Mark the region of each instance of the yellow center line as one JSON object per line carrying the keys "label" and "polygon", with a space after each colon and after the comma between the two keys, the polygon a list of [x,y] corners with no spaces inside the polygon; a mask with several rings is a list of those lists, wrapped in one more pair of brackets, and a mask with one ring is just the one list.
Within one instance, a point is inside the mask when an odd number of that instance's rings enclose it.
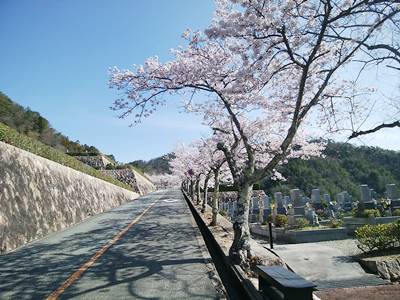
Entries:
{"label": "yellow center line", "polygon": [[122,230],[109,241],[99,250],[89,260],[79,267],[79,269],[69,276],[69,278],[62,283],[58,288],[58,289],[51,293],[45,300],[54,300],[58,298],[66,289],[81,277],[83,273],[93,265],[107,250],[124,236],[130,229],[134,225],[159,201],[158,199],[149,206],[138,216],[134,219]]}

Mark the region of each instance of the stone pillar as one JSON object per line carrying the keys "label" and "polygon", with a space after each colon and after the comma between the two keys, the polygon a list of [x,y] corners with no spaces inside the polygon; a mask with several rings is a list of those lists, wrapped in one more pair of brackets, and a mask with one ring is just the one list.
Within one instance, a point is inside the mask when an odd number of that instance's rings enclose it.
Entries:
{"label": "stone pillar", "polygon": [[294,206],[296,207],[297,206],[301,206],[301,202],[300,191],[299,189],[292,189],[290,192],[290,196]]}
{"label": "stone pillar", "polygon": [[368,185],[364,184],[362,185],[360,185],[360,189],[361,195],[360,201],[364,203],[366,202],[370,202],[371,200],[371,191]]}
{"label": "stone pillar", "polygon": [[397,188],[396,184],[386,184],[386,195],[388,199],[393,200],[398,200],[400,198],[399,196],[399,192]]}
{"label": "stone pillar", "polygon": [[324,201],[329,202],[331,201],[331,198],[329,194],[325,193],[324,192],[323,197]]}
{"label": "stone pillar", "polygon": [[275,192],[274,195],[275,203],[277,206],[281,206],[283,205],[282,200],[283,202],[282,193],[280,192]]}
{"label": "stone pillar", "polygon": [[283,202],[285,207],[288,207],[289,204],[291,204],[290,196],[284,196]]}
{"label": "stone pillar", "polygon": [[311,202],[314,203],[319,203],[321,201],[320,198],[320,191],[317,187],[317,189],[313,189],[311,195]]}

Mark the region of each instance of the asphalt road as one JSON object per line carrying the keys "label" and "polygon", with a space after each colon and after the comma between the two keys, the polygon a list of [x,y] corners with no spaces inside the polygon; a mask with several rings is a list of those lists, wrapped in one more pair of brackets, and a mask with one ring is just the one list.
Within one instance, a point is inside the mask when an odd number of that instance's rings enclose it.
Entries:
{"label": "asphalt road", "polygon": [[205,259],[196,236],[198,229],[192,225],[190,212],[179,191],[159,191],[137,199],[110,211],[90,218],[86,221],[7,254],[0,256],[0,299],[48,299],[49,295],[53,299],[217,299],[217,293],[209,277]]}

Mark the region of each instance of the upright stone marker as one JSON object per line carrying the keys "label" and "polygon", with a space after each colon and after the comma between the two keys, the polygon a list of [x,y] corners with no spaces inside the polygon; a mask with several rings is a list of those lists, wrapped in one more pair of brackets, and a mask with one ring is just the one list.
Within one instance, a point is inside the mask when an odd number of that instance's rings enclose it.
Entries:
{"label": "upright stone marker", "polygon": [[312,203],[316,203],[320,202],[320,191],[317,187],[317,189],[313,189],[311,195],[311,201]]}
{"label": "upright stone marker", "polygon": [[369,185],[364,184],[362,185],[360,185],[361,195],[361,202],[370,202],[372,200],[371,195],[371,189],[367,186]]}
{"label": "upright stone marker", "polygon": [[399,196],[399,192],[397,187],[396,184],[386,184],[386,194],[388,199],[392,200],[396,200],[400,198]]}
{"label": "upright stone marker", "polygon": [[329,194],[325,193],[324,192],[323,197],[324,201],[329,202],[331,201],[331,198]]}
{"label": "upright stone marker", "polygon": [[294,206],[296,207],[297,206],[301,206],[302,202],[301,204],[300,190],[298,189],[292,189],[290,192],[290,196]]}
{"label": "upright stone marker", "polygon": [[289,207],[287,206],[292,203],[291,202],[290,196],[284,196],[283,202],[284,204],[284,206]]}

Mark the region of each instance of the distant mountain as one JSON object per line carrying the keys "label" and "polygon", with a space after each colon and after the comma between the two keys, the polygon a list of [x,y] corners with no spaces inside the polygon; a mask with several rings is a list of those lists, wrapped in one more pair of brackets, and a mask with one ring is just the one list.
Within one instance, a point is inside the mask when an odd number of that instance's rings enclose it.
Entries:
{"label": "distant mountain", "polygon": [[266,179],[263,183],[264,188],[272,193],[275,191],[282,191],[286,193],[292,188],[298,188],[305,192],[306,195],[310,195],[313,188],[320,188],[322,192],[328,193],[332,196],[344,190],[346,190],[353,195],[358,198],[360,197],[360,184],[367,184],[380,196],[384,195],[386,184],[394,183],[400,186],[400,152],[387,150],[375,147],[356,146],[348,144],[329,142],[324,152],[325,158],[315,158],[308,160],[293,159],[286,165],[280,168],[280,171],[287,180],[284,182],[274,182]]}
{"label": "distant mountain", "polygon": [[5,124],[15,129],[19,132],[29,136],[38,140],[45,144],[69,153],[82,153],[86,152],[91,153],[101,153],[96,147],[82,144],[78,141],[72,141],[66,136],[52,128],[48,120],[41,116],[40,113],[33,111],[29,108],[25,108],[11,100],[8,96],[1,92],[0,93],[0,122]]}
{"label": "distant mountain", "polygon": [[127,163],[141,170],[142,172],[150,174],[170,173],[171,171],[170,170],[169,161],[175,157],[173,153],[168,153],[168,154],[152,159],[148,161],[141,160],[137,160],[129,163]]}

